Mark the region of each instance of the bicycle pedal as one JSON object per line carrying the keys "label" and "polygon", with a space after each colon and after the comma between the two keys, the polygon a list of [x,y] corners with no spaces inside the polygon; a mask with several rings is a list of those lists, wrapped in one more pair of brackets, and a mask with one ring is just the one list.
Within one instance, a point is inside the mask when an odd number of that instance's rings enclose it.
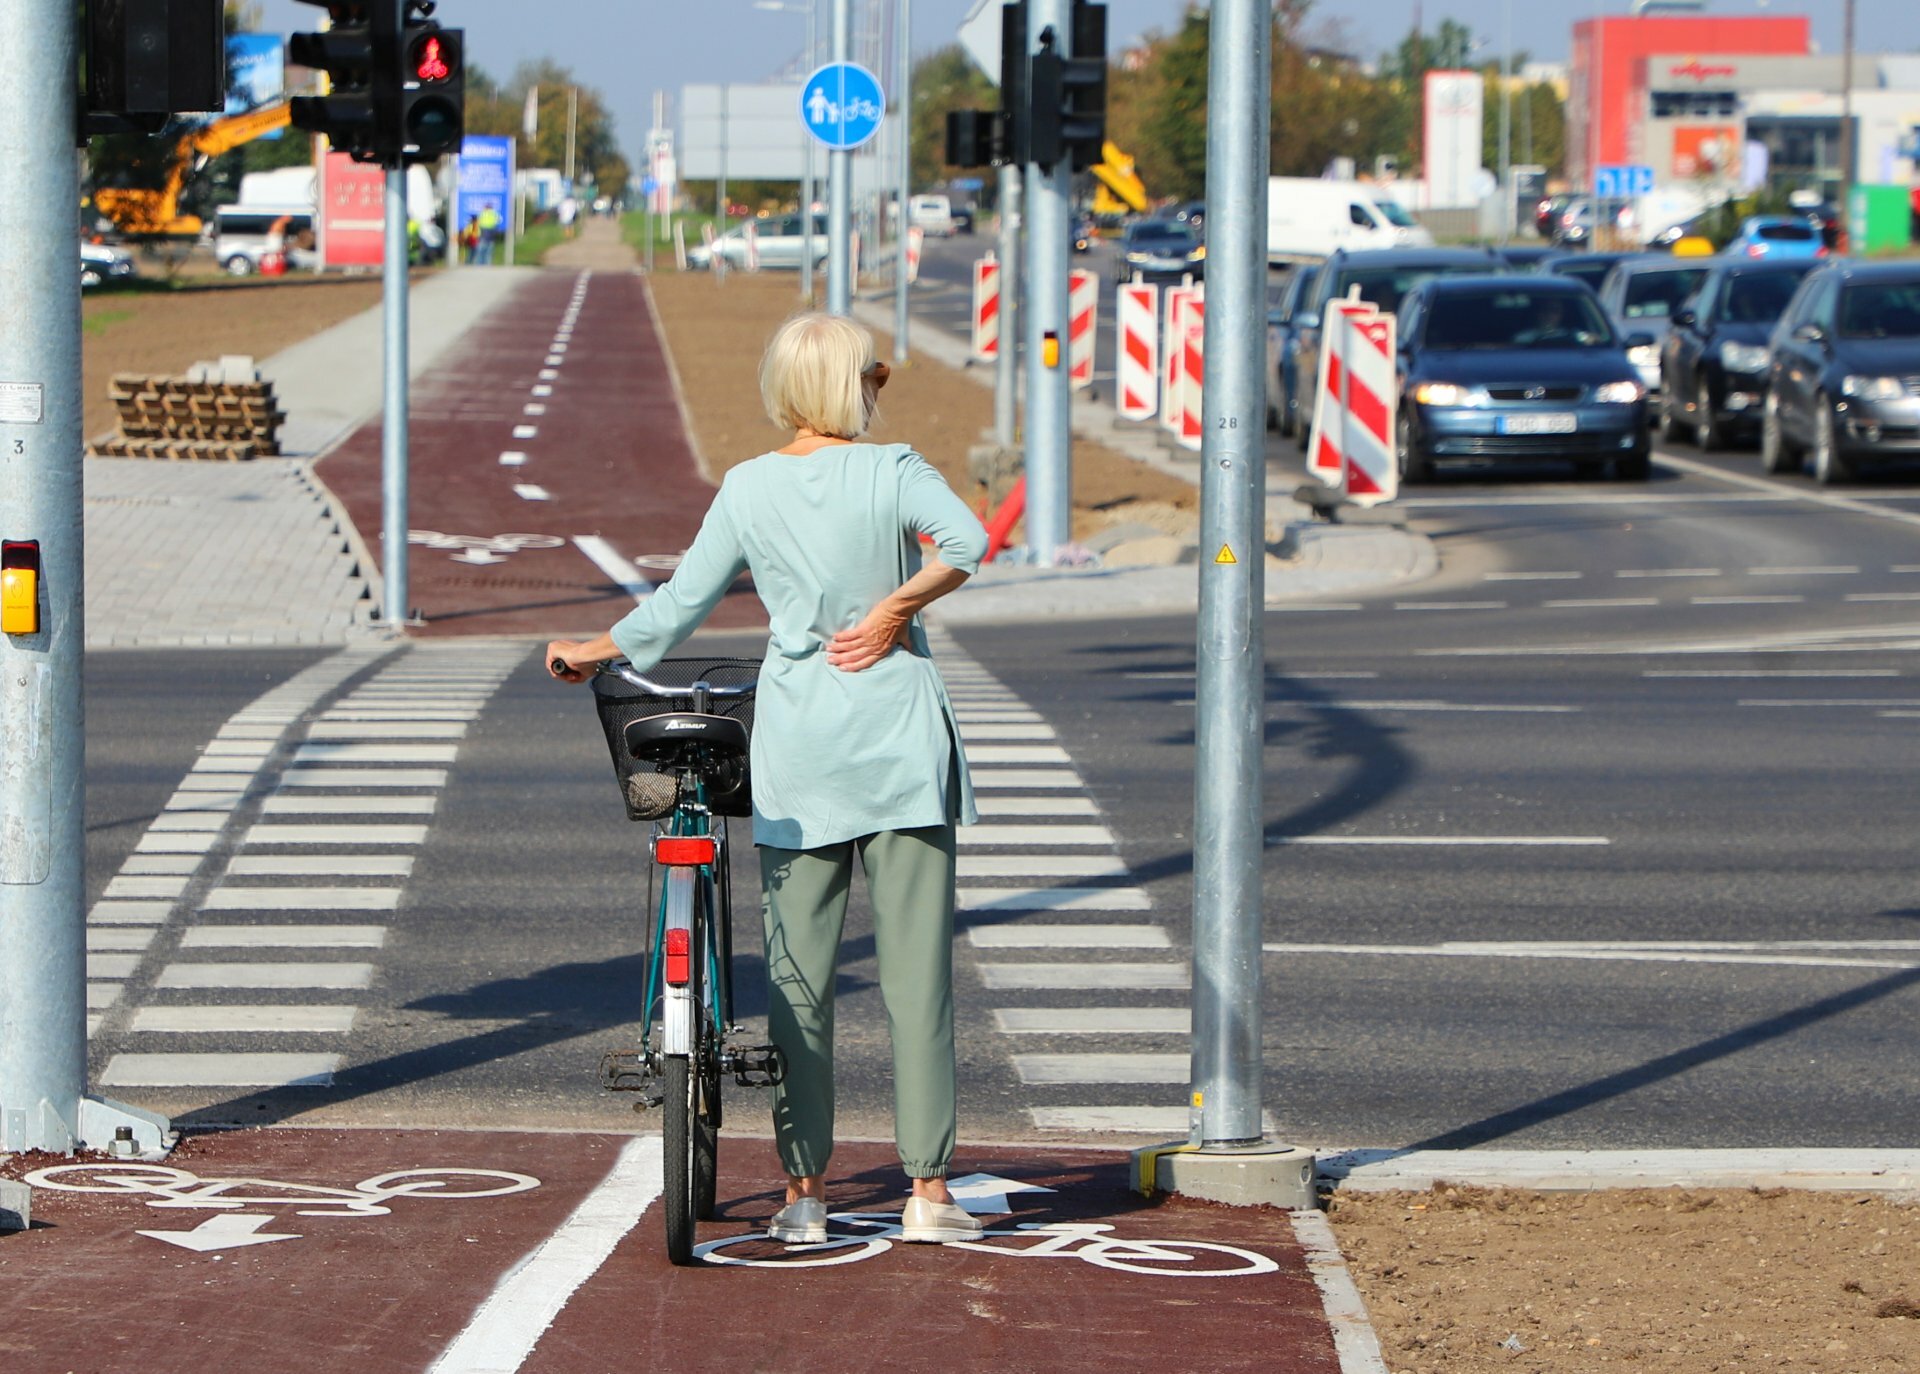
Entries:
{"label": "bicycle pedal", "polygon": [[776,1045],[729,1046],[723,1057],[723,1068],[731,1074],[738,1085],[750,1087],[771,1087],[783,1081],[786,1075],[787,1065],[784,1055]]}
{"label": "bicycle pedal", "polygon": [[647,1055],[640,1051],[614,1051],[603,1055],[600,1071],[603,1088],[610,1091],[626,1091],[648,1093],[652,1088],[656,1076]]}

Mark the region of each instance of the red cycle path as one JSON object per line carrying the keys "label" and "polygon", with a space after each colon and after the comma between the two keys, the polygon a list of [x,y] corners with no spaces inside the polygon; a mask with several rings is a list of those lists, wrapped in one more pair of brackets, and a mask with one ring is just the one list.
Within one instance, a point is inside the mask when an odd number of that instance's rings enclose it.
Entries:
{"label": "red cycle path", "polygon": [[[961,1147],[954,1173],[984,1172],[1057,1190],[1010,1194],[1013,1215],[987,1219],[994,1231],[1077,1221],[1112,1227],[1103,1237],[1230,1246],[1243,1254],[1168,1250],[1142,1274],[1065,1255],[1022,1255],[1027,1236],[994,1238],[995,1253],[896,1243],[861,1261],[829,1267],[673,1267],[664,1258],[658,1201],[574,1285],[545,1290],[545,1310],[522,1287],[570,1243],[542,1244],[597,1199],[630,1137],[584,1134],[281,1130],[199,1136],[165,1164],[203,1180],[235,1178],[341,1189],[407,1169],[500,1170],[538,1180],[538,1187],[495,1197],[395,1195],[385,1216],[300,1216],[300,1205],[262,1203],[275,1190],[249,1182],[244,1220],[202,1205],[153,1207],[165,1194],[35,1191],[33,1231],[0,1238],[0,1366],[15,1374],[74,1374],[127,1370],[356,1370],[366,1374],[419,1374],[436,1366],[555,1374],[620,1369],[788,1371],[1260,1370],[1276,1374],[1337,1374],[1339,1365],[1318,1294],[1284,1212],[1173,1202],[1152,1205],[1127,1191],[1125,1157],[1112,1153]],[[722,1254],[785,1264],[818,1256],[756,1239],[778,1199],[766,1183],[775,1166],[767,1141],[722,1140],[719,1220],[700,1226],[701,1241],[748,1237]],[[887,1146],[842,1145],[830,1174],[834,1211],[898,1212],[905,1187]],[[192,1233],[209,1225],[296,1239],[194,1252],[140,1232]],[[455,1344],[484,1307],[488,1331],[524,1335],[530,1354],[495,1339],[478,1364]],[[1181,1267],[1248,1268],[1249,1255],[1274,1269],[1211,1277],[1179,1273]],[[449,1195],[477,1181],[445,1176]],[[1140,1264],[1139,1252],[1108,1252],[1111,1259]]]}
{"label": "red cycle path", "polygon": [[[424,634],[563,634],[601,630],[632,608],[634,598],[572,543],[577,536],[597,534],[628,560],[677,555],[689,545],[714,494],[694,460],[641,276],[623,272],[579,273],[549,269],[511,293],[411,386],[409,528],[453,536],[543,535],[559,544],[507,553],[498,562],[459,562],[456,549],[411,546],[408,601],[425,617]],[[381,426],[377,419],[360,427],[316,468],[341,501],[377,561],[382,527]],[[719,627],[764,626],[764,611],[744,579],[709,621]],[[569,338],[556,339],[581,278],[586,288]],[[515,486],[539,487],[549,499],[528,501]],[[524,453],[523,465],[502,465],[502,453]],[[641,568],[652,581],[665,580],[667,570]]]}

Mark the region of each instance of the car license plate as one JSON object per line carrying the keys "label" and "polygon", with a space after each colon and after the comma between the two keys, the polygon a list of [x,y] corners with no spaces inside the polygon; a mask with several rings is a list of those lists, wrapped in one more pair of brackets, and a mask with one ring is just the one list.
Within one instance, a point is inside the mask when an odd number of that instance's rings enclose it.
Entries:
{"label": "car license plate", "polygon": [[1575,433],[1577,429],[1577,416],[1569,413],[1549,413],[1551,414],[1511,415],[1498,417],[1498,429],[1500,433],[1511,435],[1546,435]]}

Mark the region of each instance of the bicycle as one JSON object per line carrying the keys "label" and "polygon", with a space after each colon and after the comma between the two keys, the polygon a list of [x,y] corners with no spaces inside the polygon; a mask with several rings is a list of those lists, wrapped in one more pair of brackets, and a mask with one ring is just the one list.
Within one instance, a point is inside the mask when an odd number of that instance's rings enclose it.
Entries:
{"label": "bicycle", "polygon": [[[640,1094],[635,1110],[663,1107],[665,1225],[668,1257],[675,1265],[695,1264],[694,1223],[714,1217],[722,1075],[741,1086],[770,1087],[785,1078],[785,1062],[776,1046],[738,1044],[741,1028],[732,1022],[732,910],[726,818],[751,815],[749,752],[752,702],[758,664],[748,660],[666,660],[653,671],[692,679],[686,686],[658,681],[617,659],[600,665],[590,681],[630,820],[653,822],[648,904],[656,916],[647,962],[642,1047],[609,1053],[601,1062],[604,1087]],[[665,875],[657,905],[652,894],[655,875]],[[717,686],[714,678],[745,679]]]}

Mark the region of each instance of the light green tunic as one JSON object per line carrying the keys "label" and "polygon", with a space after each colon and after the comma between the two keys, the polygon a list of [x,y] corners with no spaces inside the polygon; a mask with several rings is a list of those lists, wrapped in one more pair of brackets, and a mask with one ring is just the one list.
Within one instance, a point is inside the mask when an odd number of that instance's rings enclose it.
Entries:
{"label": "light green tunic", "polygon": [[980,523],[935,470],[908,446],[863,444],[827,447],[802,457],[769,452],[728,472],[696,538],[672,578],[612,629],[612,640],[638,670],[649,669],[696,629],[742,571],[750,571],[770,619],[770,640],[757,691],[751,757],[756,845],[810,849],[884,831],[976,820],[973,796],[950,702],[916,616],[908,644],[860,673],[830,667],[823,650],[834,634],[857,623],[920,568],[919,534],[932,538],[944,564],[972,573],[984,555],[986,538]]}

